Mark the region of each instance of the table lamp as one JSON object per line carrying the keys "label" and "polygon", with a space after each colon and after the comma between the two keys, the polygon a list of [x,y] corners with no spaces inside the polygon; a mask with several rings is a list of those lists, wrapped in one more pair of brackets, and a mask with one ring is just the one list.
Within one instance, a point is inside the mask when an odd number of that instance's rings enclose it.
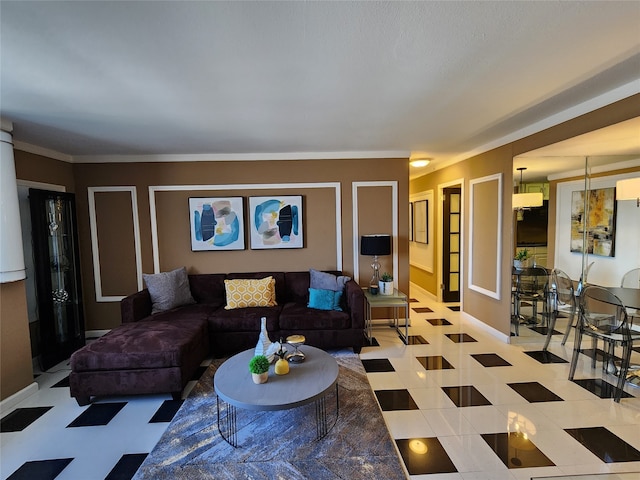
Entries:
{"label": "table lamp", "polygon": [[373,270],[373,274],[369,286],[370,293],[377,294],[379,287],[379,274],[380,264],[378,260],[378,256],[391,254],[391,239],[390,235],[384,234],[373,234],[371,235],[365,235],[361,236],[361,246],[360,251],[361,255],[370,255],[374,257],[371,266]]}

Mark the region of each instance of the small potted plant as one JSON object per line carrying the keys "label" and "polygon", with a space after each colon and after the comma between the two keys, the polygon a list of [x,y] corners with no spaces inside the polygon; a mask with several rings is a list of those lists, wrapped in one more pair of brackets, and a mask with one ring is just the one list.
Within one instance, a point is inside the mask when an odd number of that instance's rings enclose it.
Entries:
{"label": "small potted plant", "polygon": [[394,291],[393,280],[393,275],[387,272],[384,272],[381,277],[379,284],[379,291],[380,295],[393,295]]}
{"label": "small potted plant", "polygon": [[517,269],[521,269],[526,266],[526,263],[530,256],[529,250],[525,248],[523,249],[518,251],[514,257],[514,267]]}
{"label": "small potted plant", "polygon": [[250,360],[249,365],[249,371],[251,372],[253,381],[257,384],[261,384],[267,382],[268,378],[268,374],[270,363],[266,356],[262,355],[256,355]]}

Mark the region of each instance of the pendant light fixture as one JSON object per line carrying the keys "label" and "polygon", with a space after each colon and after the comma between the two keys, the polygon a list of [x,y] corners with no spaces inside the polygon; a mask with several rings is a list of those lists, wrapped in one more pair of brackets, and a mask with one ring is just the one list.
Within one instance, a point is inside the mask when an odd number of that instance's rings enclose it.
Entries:
{"label": "pendant light fixture", "polygon": [[518,210],[526,208],[539,207],[543,205],[543,196],[542,192],[538,192],[526,193],[522,192],[523,188],[522,179],[523,171],[527,169],[526,167],[520,167],[516,169],[520,171],[520,184],[518,189],[518,193],[513,194],[512,199],[512,208]]}

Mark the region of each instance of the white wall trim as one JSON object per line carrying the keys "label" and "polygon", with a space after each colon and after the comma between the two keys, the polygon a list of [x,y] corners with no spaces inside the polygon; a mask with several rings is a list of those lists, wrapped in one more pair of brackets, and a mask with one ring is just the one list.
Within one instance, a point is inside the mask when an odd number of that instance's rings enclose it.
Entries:
{"label": "white wall trim", "polygon": [[437,297],[432,293],[426,290],[420,286],[412,282],[410,282],[410,292],[413,291],[418,291],[422,294],[421,295],[425,296],[434,301],[437,301]]}
{"label": "white wall trim", "polygon": [[[435,194],[433,188],[410,196],[409,202],[414,202],[424,200],[430,201],[428,208],[428,244],[419,244],[413,240],[409,242],[409,261],[410,265],[432,274],[434,273],[434,254],[435,250],[434,245],[434,224],[435,226],[434,210]],[[426,259],[421,253],[422,249],[427,252],[426,260],[431,262],[424,263],[420,260],[416,260],[416,257],[421,257],[422,261]],[[412,222],[410,222],[409,228],[413,228]]]}
{"label": "white wall trim", "polygon": [[51,184],[47,183],[37,182],[17,179],[17,185],[21,187],[32,188],[36,189],[53,191],[58,192],[66,192],[66,187],[62,185]]}
{"label": "white wall trim", "polygon": [[[601,173],[612,172],[623,169],[639,167],[640,165],[640,159],[635,159],[626,161],[594,166],[590,167],[590,172],[592,175]],[[554,174],[548,176],[548,181],[559,180],[575,177],[584,177],[586,169],[582,168],[565,172]]]}
{"label": "white wall trim", "polygon": [[66,154],[50,149],[19,141],[14,141],[14,149],[42,156],[69,163],[73,163],[73,156]]}
{"label": "white wall trim", "polygon": [[[465,226],[466,207],[465,204],[465,185],[464,178],[459,178],[443,183],[437,185],[437,196],[436,201],[438,205],[438,216],[440,223],[437,228],[439,237],[436,256],[438,262],[437,279],[437,300],[442,303],[442,290],[441,286],[443,282],[443,278],[442,274],[443,268],[443,251],[442,247],[443,243],[443,207],[444,201],[443,190],[448,187],[460,186],[461,190],[461,207],[460,230],[460,250],[461,254],[460,263],[460,272],[464,272],[465,255],[464,254]],[[462,307],[464,289],[460,287],[460,303]],[[462,287],[462,280],[460,284]]]}
{"label": "white wall trim", "polygon": [[358,188],[377,187],[392,187],[392,236],[393,240],[392,244],[393,250],[392,252],[393,266],[394,288],[398,289],[398,235],[399,231],[398,222],[398,181],[365,181],[363,182],[352,182],[352,200],[353,210],[352,214],[353,224],[353,266],[354,278],[357,282],[359,278],[359,243],[360,237],[358,225]]}
{"label": "white wall trim", "polygon": [[[469,236],[470,240],[468,250],[468,285],[469,289],[473,290],[497,300],[501,300],[501,277],[502,263],[501,259],[502,249],[502,207],[503,203],[502,184],[502,173],[499,173],[487,176],[470,180],[470,200],[469,211],[470,209]],[[474,189],[477,184],[496,181],[498,182],[498,202],[496,214],[498,223],[497,228],[496,257],[495,275],[496,281],[496,291],[492,291],[473,283],[473,270],[474,266],[473,257],[473,248],[474,234],[473,227],[475,206],[474,205]]]}
{"label": "white wall trim", "polygon": [[0,412],[3,416],[8,413],[15,408],[18,404],[37,392],[39,388],[37,383],[34,382],[10,396],[6,398],[0,402]]}
{"label": "white wall trim", "polygon": [[504,343],[511,343],[511,339],[510,335],[507,335],[493,327],[465,312],[461,311],[460,313],[462,318],[474,324],[478,328],[487,332],[491,335],[495,337]]}
{"label": "white wall trim", "polygon": [[102,294],[101,273],[99,251],[97,226],[95,204],[95,193],[122,192],[129,192],[131,196],[131,202],[134,236],[134,243],[136,263],[136,274],[138,290],[142,290],[143,286],[142,275],[142,261],[140,231],[137,198],[137,190],[135,186],[106,186],[102,187],[88,187],[88,201],[93,265],[96,302],[118,302],[124,298],[124,296],[106,296]]}
{"label": "white wall trim", "polygon": [[148,155],[81,155],[73,156],[73,163],[125,163],[172,162],[253,161],[305,160],[327,160],[334,159],[343,160],[381,158],[409,158],[411,152],[403,150],[395,150],[391,151],[346,151],[324,152],[291,152],[269,153],[236,153],[172,154]]}
{"label": "white wall trim", "polygon": [[269,189],[274,190],[294,189],[301,190],[308,189],[333,188],[335,192],[336,249],[336,269],[341,271],[343,267],[342,246],[341,184],[338,182],[319,182],[317,183],[296,183],[274,184],[244,184],[222,185],[173,185],[149,186],[149,196],[152,244],[153,259],[154,265],[154,273],[160,273],[159,245],[156,200],[156,192],[167,191],[206,191],[265,190]]}

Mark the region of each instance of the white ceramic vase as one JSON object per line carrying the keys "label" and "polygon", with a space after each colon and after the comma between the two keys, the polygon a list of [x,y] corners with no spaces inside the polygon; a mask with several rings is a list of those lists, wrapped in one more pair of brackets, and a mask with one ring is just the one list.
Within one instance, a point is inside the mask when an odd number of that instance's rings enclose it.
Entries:
{"label": "white ceramic vase", "polygon": [[261,330],[259,336],[258,342],[255,349],[255,355],[262,355],[266,356],[270,363],[274,362],[275,354],[279,346],[277,343],[272,343],[269,338],[266,325],[266,317],[261,317]]}

